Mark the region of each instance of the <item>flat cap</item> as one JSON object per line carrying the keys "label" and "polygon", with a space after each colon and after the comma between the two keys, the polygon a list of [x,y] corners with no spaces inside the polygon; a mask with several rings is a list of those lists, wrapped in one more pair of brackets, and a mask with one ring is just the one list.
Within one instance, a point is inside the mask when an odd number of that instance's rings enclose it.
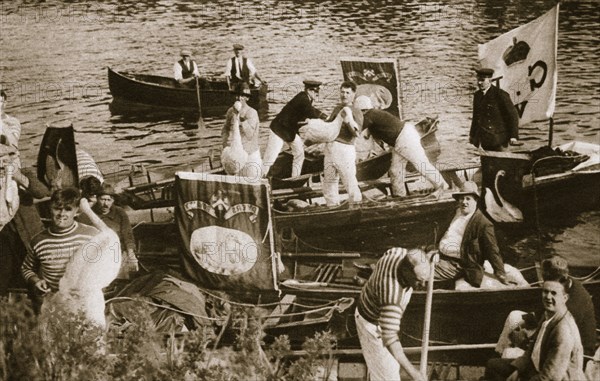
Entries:
{"label": "flat cap", "polygon": [[234,44],[233,45],[233,49],[236,50],[243,50],[244,48],[244,46],[240,44],[236,44],[238,43]]}
{"label": "flat cap", "polygon": [[493,76],[494,72],[494,70],[490,68],[480,68],[475,70],[477,74],[477,76],[490,78]]}
{"label": "flat cap", "polygon": [[189,50],[184,49],[183,51],[182,49],[180,55],[183,56],[191,56],[192,54],[193,53]]}
{"label": "flat cap", "polygon": [[318,89],[322,84],[322,82],[315,80],[304,80],[303,83],[307,89]]}

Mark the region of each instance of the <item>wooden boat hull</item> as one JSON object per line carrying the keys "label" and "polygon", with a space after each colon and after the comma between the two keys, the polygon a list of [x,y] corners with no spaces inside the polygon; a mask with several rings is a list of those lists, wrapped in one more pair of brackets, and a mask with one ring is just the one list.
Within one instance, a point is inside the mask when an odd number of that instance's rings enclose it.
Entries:
{"label": "wooden boat hull", "polygon": [[[137,104],[148,105],[155,107],[191,112],[198,112],[198,101],[195,87],[189,88],[179,85],[173,78],[151,75],[126,73],[114,71],[109,66],[108,71],[109,88],[113,98]],[[222,116],[235,101],[235,96],[229,92],[227,83],[223,81],[210,81],[202,80],[200,95],[203,116]],[[252,89],[248,104],[257,110],[261,119],[265,119],[268,113],[267,86],[262,86],[257,89]]]}

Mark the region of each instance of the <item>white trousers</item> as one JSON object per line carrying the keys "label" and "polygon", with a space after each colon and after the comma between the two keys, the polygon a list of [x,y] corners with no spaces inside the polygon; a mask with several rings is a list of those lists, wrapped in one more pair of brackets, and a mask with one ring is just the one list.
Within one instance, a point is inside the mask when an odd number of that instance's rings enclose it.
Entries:
{"label": "white trousers", "polygon": [[391,353],[383,344],[380,327],[367,321],[359,313],[357,308],[355,311],[355,318],[358,335],[364,359],[368,368],[369,380],[374,381],[400,381],[400,366],[397,360],[393,357]]}
{"label": "white trousers", "polygon": [[392,184],[392,193],[397,196],[406,196],[406,190],[404,182],[406,173],[406,166],[407,162],[411,162],[418,172],[433,184],[437,188],[443,187],[448,188],[447,184],[444,180],[441,174],[429,160],[421,144],[421,138],[413,123],[406,123],[396,140],[394,149],[392,153],[392,159],[390,171],[390,175]]}
{"label": "white trousers", "polygon": [[334,206],[339,204],[339,184],[340,178],[349,196],[349,202],[358,202],[362,201],[362,195],[359,188],[356,176],[356,153],[354,145],[349,145],[334,141],[326,144],[324,154],[324,177],[322,189],[327,206]]}
{"label": "white trousers", "polygon": [[277,158],[282,149],[285,144],[289,145],[291,149],[293,157],[292,170],[291,176],[296,177],[300,175],[305,157],[304,150],[304,143],[300,136],[296,134],[294,141],[290,143],[285,142],[276,134],[272,131],[270,131],[267,145],[265,149],[262,173],[262,177],[266,177],[271,167]]}

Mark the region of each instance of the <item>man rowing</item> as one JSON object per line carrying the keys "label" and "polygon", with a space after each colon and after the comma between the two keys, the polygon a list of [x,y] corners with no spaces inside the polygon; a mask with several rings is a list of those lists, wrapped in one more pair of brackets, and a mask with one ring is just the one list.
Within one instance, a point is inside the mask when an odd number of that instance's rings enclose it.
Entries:
{"label": "man rowing", "polygon": [[225,75],[228,85],[230,91],[236,91],[240,83],[245,83],[250,86],[254,81],[255,79],[266,85],[266,81],[262,80],[257,71],[251,59],[244,56],[244,46],[237,43],[233,45],[234,56],[230,58],[227,62],[225,70]]}
{"label": "man rowing", "polygon": [[179,84],[184,85],[189,87],[193,87],[197,78],[199,77],[199,71],[196,62],[191,59],[192,54],[190,50],[181,50],[181,60],[177,61],[173,66],[174,78]]}

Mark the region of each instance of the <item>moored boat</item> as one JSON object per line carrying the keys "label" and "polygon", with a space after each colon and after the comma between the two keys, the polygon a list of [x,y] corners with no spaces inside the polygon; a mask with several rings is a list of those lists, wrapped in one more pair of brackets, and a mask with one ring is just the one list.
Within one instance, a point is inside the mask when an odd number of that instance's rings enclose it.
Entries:
{"label": "moored boat", "polygon": [[[127,73],[115,71],[109,67],[108,72],[109,89],[114,99],[145,105],[188,112],[197,112],[199,105],[198,95],[194,87],[188,88],[177,83],[173,78],[154,75]],[[235,101],[235,96],[228,91],[227,81],[201,79],[200,84],[200,101],[203,116],[222,116]],[[264,120],[268,114],[267,86],[263,85],[259,88],[253,88],[248,104],[258,111],[260,119]]]}

